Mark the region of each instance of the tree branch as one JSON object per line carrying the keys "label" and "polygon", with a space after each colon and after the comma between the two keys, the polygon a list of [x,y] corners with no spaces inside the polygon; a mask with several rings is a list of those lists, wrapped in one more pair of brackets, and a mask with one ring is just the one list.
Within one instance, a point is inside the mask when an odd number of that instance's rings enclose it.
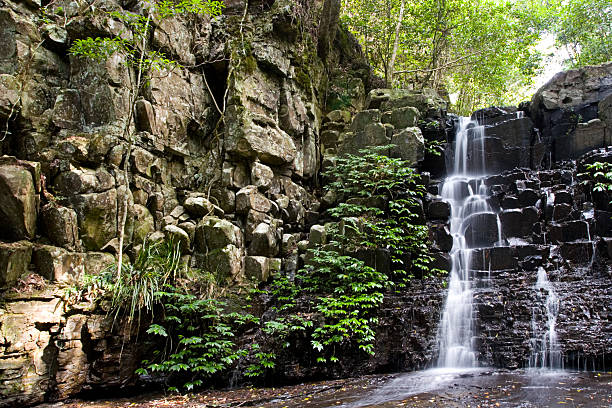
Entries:
{"label": "tree branch", "polygon": [[396,71],[395,74],[402,74],[420,72],[432,72],[439,71],[446,68],[463,65],[467,62],[460,64],[456,64],[459,62],[466,59],[483,53],[485,51],[478,51],[458,58],[438,67],[429,69],[422,69],[404,70]]}

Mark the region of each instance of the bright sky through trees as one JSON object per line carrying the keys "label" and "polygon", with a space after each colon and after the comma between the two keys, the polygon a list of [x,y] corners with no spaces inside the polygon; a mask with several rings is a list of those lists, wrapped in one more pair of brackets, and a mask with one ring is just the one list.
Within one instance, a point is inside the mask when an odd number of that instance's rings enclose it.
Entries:
{"label": "bright sky through trees", "polygon": [[538,86],[560,69],[602,63],[612,59],[612,3],[607,0],[342,0],[343,21],[358,38],[370,63],[389,86],[404,87],[432,87],[453,96],[455,112],[463,113],[487,105],[516,103],[529,97]]}

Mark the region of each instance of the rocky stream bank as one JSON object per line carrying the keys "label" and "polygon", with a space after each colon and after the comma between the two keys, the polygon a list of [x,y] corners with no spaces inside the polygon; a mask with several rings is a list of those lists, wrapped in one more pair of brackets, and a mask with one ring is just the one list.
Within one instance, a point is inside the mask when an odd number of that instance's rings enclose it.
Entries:
{"label": "rocky stream bank", "polygon": [[612,375],[608,373],[566,372],[532,372],[521,370],[474,370],[461,373],[427,371],[401,375],[371,376],[356,379],[327,381],[280,388],[251,388],[223,391],[213,391],[187,396],[173,396],[151,395],[138,397],[109,399],[93,401],[80,400],[68,401],[64,403],[43,405],[38,408],[64,408],[181,407],[187,408],[256,407],[260,408],[305,407],[321,408],[338,407],[352,407],[389,408],[393,407],[452,408],[474,407],[487,408],[499,407],[546,408],[563,406],[599,408],[608,407],[612,401]]}

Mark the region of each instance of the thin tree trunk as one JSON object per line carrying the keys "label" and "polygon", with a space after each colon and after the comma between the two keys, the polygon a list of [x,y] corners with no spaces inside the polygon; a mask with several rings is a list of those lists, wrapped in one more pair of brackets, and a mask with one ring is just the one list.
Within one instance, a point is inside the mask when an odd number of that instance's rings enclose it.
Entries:
{"label": "thin tree trunk", "polygon": [[142,40],[140,61],[139,62],[136,82],[133,86],[130,98],[130,109],[124,130],[124,136],[127,135],[128,145],[123,168],[125,186],[126,190],[123,197],[122,212],[119,228],[119,242],[117,272],[118,278],[121,274],[123,259],[123,251],[125,228],[127,220],[128,207],[129,179],[129,164],[132,147],[132,133],[129,128],[133,118],[133,113],[140,88],[144,69],[143,65],[146,52],[148,30],[151,18],[151,12],[149,11],[146,22]]}
{"label": "thin tree trunk", "polygon": [[387,75],[387,87],[392,87],[394,78],[394,68],[397,56],[399,45],[400,31],[403,20],[405,8],[405,0],[402,0],[400,8],[400,12],[398,20],[395,29],[395,34],[394,43],[392,51],[391,57],[388,63],[388,68],[386,69]]}

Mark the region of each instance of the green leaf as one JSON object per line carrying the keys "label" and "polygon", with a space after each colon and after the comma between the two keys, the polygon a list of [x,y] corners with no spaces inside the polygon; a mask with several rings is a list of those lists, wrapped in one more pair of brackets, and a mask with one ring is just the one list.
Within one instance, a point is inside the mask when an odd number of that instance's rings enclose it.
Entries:
{"label": "green leaf", "polygon": [[149,334],[160,335],[158,336],[166,337],[169,335],[168,334],[165,329],[165,328],[157,324],[153,324],[147,329],[146,333]]}

